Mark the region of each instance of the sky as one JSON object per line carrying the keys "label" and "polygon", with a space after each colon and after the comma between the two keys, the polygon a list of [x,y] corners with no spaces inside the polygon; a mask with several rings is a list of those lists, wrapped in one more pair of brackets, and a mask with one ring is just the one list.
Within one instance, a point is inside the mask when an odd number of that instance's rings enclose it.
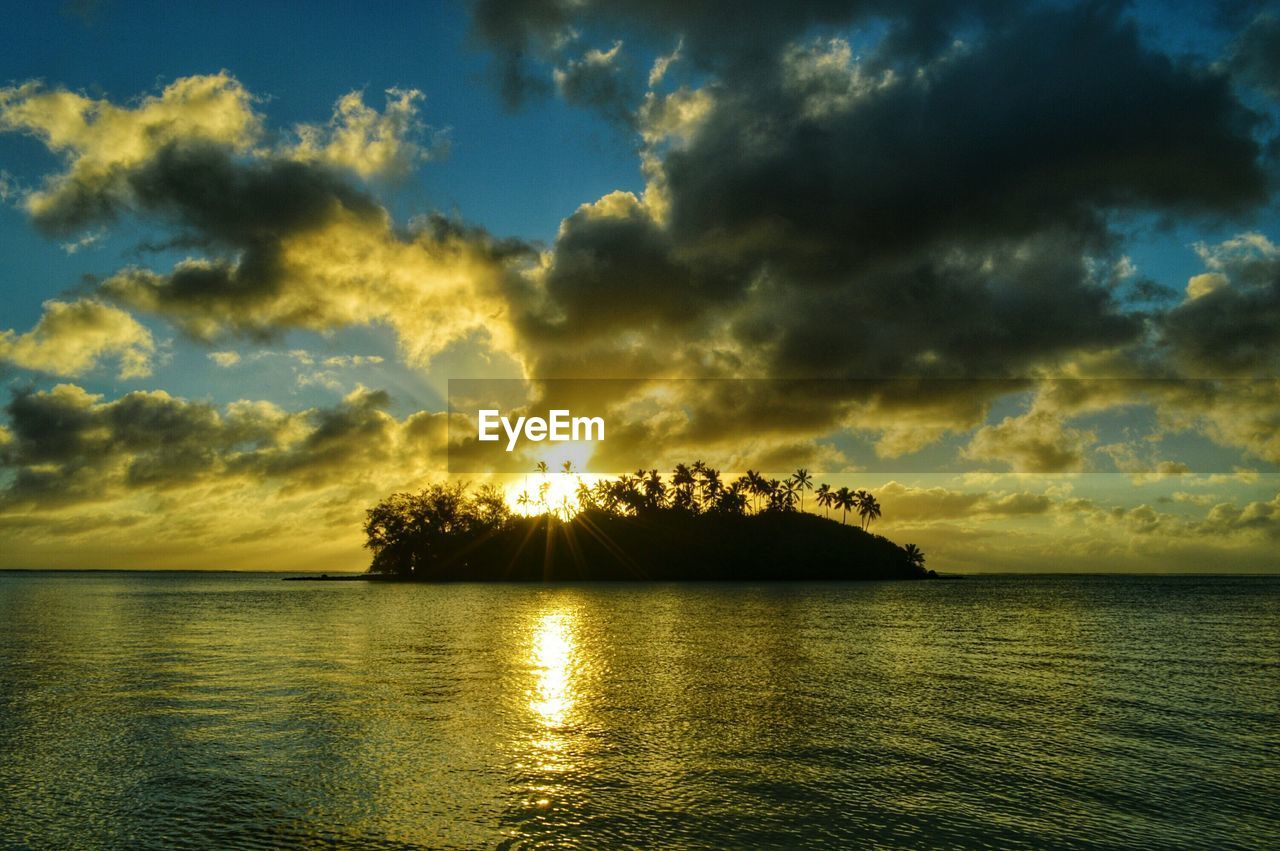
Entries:
{"label": "sky", "polygon": [[1264,3],[961,2],[528,0],[443,3],[83,3],[11,5],[0,54],[0,567],[363,570],[363,512],[384,495],[448,477],[470,423],[447,404],[450,379],[579,379],[577,402],[609,415],[611,434],[578,468],[607,474],[703,459],[728,474],[809,469],[818,481],[872,490],[884,509],[875,531],[923,547],[933,568],[960,571],[1280,572],[1280,219],[1276,183],[1280,138],[1280,6]]}

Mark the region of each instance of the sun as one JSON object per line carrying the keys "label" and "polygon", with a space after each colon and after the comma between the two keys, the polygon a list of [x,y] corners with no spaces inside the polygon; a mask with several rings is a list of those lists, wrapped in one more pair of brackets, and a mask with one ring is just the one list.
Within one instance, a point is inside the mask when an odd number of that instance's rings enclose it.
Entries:
{"label": "sun", "polygon": [[514,513],[524,516],[533,516],[550,512],[566,519],[577,514],[580,509],[579,493],[581,488],[589,488],[604,477],[598,475],[547,471],[547,473],[532,473],[508,484],[505,489],[506,501]]}
{"label": "sun", "polygon": [[[528,474],[512,480],[505,488],[506,501],[514,513],[524,516],[532,516],[550,512],[566,519],[579,512],[579,492],[582,487],[590,488],[604,477],[598,474],[578,472],[588,468],[595,447],[591,442],[569,441],[542,447],[536,460],[530,461]],[[538,460],[546,464],[546,472],[540,472],[536,466]]]}

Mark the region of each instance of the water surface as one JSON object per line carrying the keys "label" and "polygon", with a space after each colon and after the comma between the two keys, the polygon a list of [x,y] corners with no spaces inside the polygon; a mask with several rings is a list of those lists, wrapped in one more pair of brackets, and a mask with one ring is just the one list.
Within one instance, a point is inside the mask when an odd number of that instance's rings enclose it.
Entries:
{"label": "water surface", "polygon": [[681,846],[1102,847],[1276,847],[1280,834],[1280,578],[980,577],[957,582],[826,585],[608,585],[555,587],[286,582],[265,574],[0,573],[0,846],[81,847],[340,845],[347,847]]}

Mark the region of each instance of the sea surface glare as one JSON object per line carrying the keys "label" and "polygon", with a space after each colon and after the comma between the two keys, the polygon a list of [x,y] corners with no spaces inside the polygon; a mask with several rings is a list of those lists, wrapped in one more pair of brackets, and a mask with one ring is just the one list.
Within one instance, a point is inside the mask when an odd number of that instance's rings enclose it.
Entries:
{"label": "sea surface glare", "polygon": [[1280,848],[1280,577],[979,577],[953,582],[781,585],[635,585],[531,586],[281,582],[278,574],[0,573],[0,847],[123,848],[322,846],[363,847],[833,847]]}

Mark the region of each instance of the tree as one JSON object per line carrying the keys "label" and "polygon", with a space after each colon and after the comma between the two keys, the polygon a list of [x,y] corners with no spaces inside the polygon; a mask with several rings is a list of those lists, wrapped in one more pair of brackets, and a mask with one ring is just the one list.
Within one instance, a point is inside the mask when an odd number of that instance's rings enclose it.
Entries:
{"label": "tree", "polygon": [[703,500],[703,475],[707,468],[705,463],[700,460],[695,460],[691,466],[690,469],[695,481],[696,493],[696,503],[700,510]]}
{"label": "tree", "polygon": [[753,498],[753,507],[758,513],[759,507],[758,502],[758,498],[765,494],[766,484],[764,477],[759,472],[748,469],[745,475],[748,490],[751,494]]}
{"label": "tree", "polygon": [[692,472],[686,464],[680,463],[674,469],[672,474],[673,500],[673,505],[684,510],[694,510],[694,495],[693,490],[695,482]]}
{"label": "tree", "polygon": [[704,506],[713,504],[723,488],[723,484],[720,477],[720,472],[716,469],[704,466],[702,473],[702,490]]}
{"label": "tree", "polygon": [[824,508],[824,517],[829,517],[829,508],[832,503],[833,494],[828,483],[821,483],[818,487],[815,493],[815,498],[818,504]]}
{"label": "tree", "polygon": [[842,510],[842,524],[847,523],[847,513],[854,508],[856,501],[855,495],[846,487],[841,487],[834,495],[834,505]]}
{"label": "tree", "polygon": [[804,490],[813,490],[812,478],[807,469],[800,468],[793,473],[791,480],[795,485],[799,492],[800,504],[800,510],[804,511]]}
{"label": "tree", "polygon": [[923,569],[926,559],[924,554],[917,545],[909,542],[904,548],[909,564],[919,569]]}
{"label": "tree", "polygon": [[859,491],[858,506],[858,512],[863,520],[863,526],[864,530],[869,528],[870,523],[881,516],[881,509],[879,503],[873,495],[865,491]]}
{"label": "tree", "polygon": [[645,507],[650,508],[662,508],[666,502],[666,486],[659,472],[655,469],[651,469],[646,475],[643,471],[638,471],[638,478],[642,479],[645,498]]}
{"label": "tree", "polygon": [[482,490],[478,497],[467,497],[465,483],[432,485],[417,493],[395,493],[367,511],[365,524],[366,546],[374,552],[371,570],[376,572],[428,575],[447,541],[465,540],[477,534],[500,526],[509,519],[509,511],[497,490]]}
{"label": "tree", "polygon": [[794,479],[787,479],[779,484],[778,488],[780,495],[783,510],[788,511],[793,511],[796,505],[798,496],[802,498],[802,491]]}

